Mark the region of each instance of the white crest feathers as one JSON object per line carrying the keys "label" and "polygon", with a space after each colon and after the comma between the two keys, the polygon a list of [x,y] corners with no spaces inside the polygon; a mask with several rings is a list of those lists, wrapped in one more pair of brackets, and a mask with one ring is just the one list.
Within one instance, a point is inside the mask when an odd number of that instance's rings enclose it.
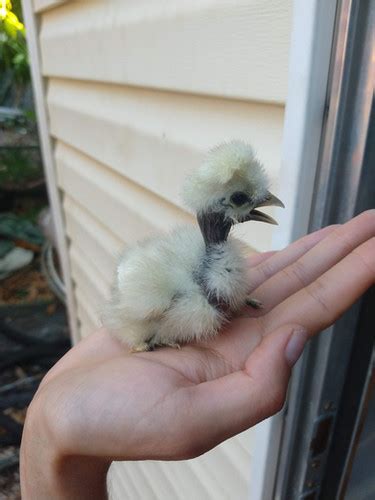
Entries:
{"label": "white crest feathers", "polygon": [[254,197],[259,198],[265,195],[269,186],[269,181],[262,164],[257,158],[252,147],[243,141],[235,140],[218,145],[210,151],[200,167],[186,179],[182,194],[185,202],[191,209],[197,213],[206,209],[210,206],[213,206],[215,202],[221,195],[225,196],[228,191],[228,187],[236,188],[237,183],[243,189],[244,185],[247,186],[248,190]]}

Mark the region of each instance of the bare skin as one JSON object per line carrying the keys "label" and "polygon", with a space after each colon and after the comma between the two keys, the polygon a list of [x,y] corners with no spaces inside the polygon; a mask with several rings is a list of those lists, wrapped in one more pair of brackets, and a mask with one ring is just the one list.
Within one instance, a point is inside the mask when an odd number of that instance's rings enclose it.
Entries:
{"label": "bare skin", "polygon": [[253,294],[265,305],[259,310],[246,310],[243,317],[235,319],[216,339],[197,345],[187,345],[178,350],[171,348],[132,354],[106,331],[100,330],[71,349],[46,375],[28,411],[21,448],[21,479],[23,500],[65,499],[78,500],[106,498],[105,481],[108,468],[112,460],[177,460],[195,457],[279,411],[283,406],[292,367],[300,355],[307,340],[331,324],[375,282],[375,211],[369,211],[341,226],[330,227],[301,239],[284,250],[254,256],[249,259],[253,280]]}

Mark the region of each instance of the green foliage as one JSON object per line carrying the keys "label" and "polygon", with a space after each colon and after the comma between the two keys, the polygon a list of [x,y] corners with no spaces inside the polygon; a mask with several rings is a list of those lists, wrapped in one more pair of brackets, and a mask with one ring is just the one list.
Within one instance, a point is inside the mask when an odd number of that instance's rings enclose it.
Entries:
{"label": "green foliage", "polygon": [[0,186],[3,187],[21,186],[26,184],[29,182],[40,179],[43,175],[38,147],[0,147]]}
{"label": "green foliage", "polygon": [[30,81],[30,75],[27,48],[26,39],[24,29],[19,26],[21,23],[12,22],[12,18],[5,17],[4,19],[0,19],[0,74],[4,75],[10,71],[16,83],[25,84]]}
{"label": "green foliage", "polygon": [[0,138],[0,188],[9,190],[26,188],[37,185],[43,177],[41,161],[35,124],[35,114],[33,109],[29,109],[32,105],[32,97],[30,100],[30,74],[27,47],[24,26],[22,20],[21,1],[0,0]]}
{"label": "green foliage", "polygon": [[12,3],[12,11],[17,17],[19,21],[23,23],[22,3],[21,1],[22,0],[13,0]]}
{"label": "green foliage", "polygon": [[39,147],[34,113],[30,111],[10,110],[4,107],[0,112],[0,189],[21,189],[39,182],[43,177],[43,173],[42,164]]}
{"label": "green foliage", "polygon": [[18,31],[15,38],[9,36],[6,32],[1,29],[3,28],[0,24],[0,73],[4,75],[9,72],[11,73],[15,82],[21,84],[27,84],[30,80],[30,75],[27,50],[25,36]]}
{"label": "green foliage", "polygon": [[0,213],[0,236],[7,238],[14,239],[18,239],[26,241],[32,244],[38,245],[42,245],[44,238],[42,233],[40,229],[34,224],[29,221],[22,218],[14,214],[10,213]]}
{"label": "green foliage", "polygon": [[9,106],[9,96],[13,96],[10,104],[17,107],[31,79],[30,74],[27,48],[24,25],[22,24],[21,7],[19,0],[12,3],[8,0],[4,4],[4,0],[2,0],[0,12],[0,105],[8,101]]}

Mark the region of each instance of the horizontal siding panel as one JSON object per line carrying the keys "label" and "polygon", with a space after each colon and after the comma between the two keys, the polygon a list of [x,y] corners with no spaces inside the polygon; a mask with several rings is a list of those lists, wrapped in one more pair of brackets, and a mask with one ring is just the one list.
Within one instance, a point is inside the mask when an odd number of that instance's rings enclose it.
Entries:
{"label": "horizontal siding panel", "polygon": [[96,312],[92,312],[92,307],[90,301],[86,299],[80,289],[79,290],[76,284],[75,289],[75,298],[77,314],[79,325],[79,332],[80,338],[84,338],[91,334],[98,329],[99,324]]}
{"label": "horizontal siding panel", "polygon": [[228,97],[282,103],[286,100],[289,39],[291,20],[291,1],[269,0],[240,1],[236,0],[177,2],[170,0],[159,2],[135,2],[119,0],[103,1],[72,2],[62,8],[45,13],[42,17],[40,40],[44,75],[56,76],[174,90],[191,93],[218,95]]}
{"label": "horizontal siding panel", "polygon": [[272,179],[277,182],[278,176],[284,114],[284,109],[279,106],[211,99],[99,84],[52,79],[49,84],[48,101],[52,134],[57,138],[116,170],[127,177],[177,205],[183,205],[179,193],[185,175],[200,164],[206,151],[218,143],[234,138],[241,138],[252,143]]}
{"label": "horizontal siding panel", "polygon": [[78,338],[82,339],[90,335],[95,331],[98,329],[90,320],[90,319],[84,309],[80,308],[78,302],[77,305],[77,314],[79,325],[79,333],[80,337]]}
{"label": "horizontal siding panel", "polygon": [[113,462],[110,468],[107,481],[110,500],[145,500],[139,495],[142,490],[142,485],[137,485],[134,479],[125,472],[121,466],[123,464],[120,462]]}
{"label": "horizontal siding panel", "polygon": [[208,494],[201,484],[199,477],[194,478],[187,462],[144,462],[146,463],[139,464],[142,468],[146,477],[152,471],[153,477],[158,475],[163,483],[163,489],[158,488],[158,493],[163,491],[167,482],[168,494],[168,499],[184,500],[189,494],[190,489],[191,491],[191,498],[204,498]]}
{"label": "horizontal siding panel", "polygon": [[100,318],[100,315],[103,309],[103,305],[108,298],[110,288],[105,281],[102,280],[97,272],[84,256],[77,243],[75,243],[75,246],[71,246],[69,250],[72,276],[73,280],[78,288],[83,292],[92,306],[92,310],[94,311],[97,318]]}
{"label": "horizontal siding panel", "polygon": [[[239,449],[239,441],[244,440],[249,441],[250,430],[236,437],[229,440],[201,457],[193,460],[177,462],[131,462],[117,463],[116,467],[126,483],[129,474],[136,483],[137,490],[142,500],[158,498],[165,500],[186,500],[193,498],[212,500],[213,498],[220,500],[233,498],[246,500],[247,495],[248,481],[250,470],[250,455],[248,451],[244,455],[244,450]],[[127,498],[122,489],[118,498]],[[229,482],[223,478],[230,478]]]}
{"label": "horizontal siding panel", "polygon": [[[141,500],[144,498],[153,498],[153,487],[150,485],[149,478],[145,478],[142,473],[140,467],[136,467],[132,462],[122,462],[116,463],[117,468],[117,472],[121,474],[123,479],[122,482],[127,490],[130,487],[137,492],[134,496],[128,496],[129,500],[134,498],[138,498]],[[125,494],[121,494],[120,499],[125,498]]]}
{"label": "horizontal siding panel", "polygon": [[[203,469],[192,460],[185,462],[168,462],[164,468],[165,472],[175,483],[179,491],[179,499],[184,500],[191,498],[198,498],[203,500],[218,499],[220,500],[220,487],[212,481],[211,477],[205,473]],[[162,498],[162,496],[158,496],[157,498]]]}
{"label": "horizontal siding panel", "polygon": [[236,447],[239,449],[235,452],[238,453],[242,456],[244,461],[248,460],[249,456],[249,449],[250,451],[252,444],[253,434],[251,429],[247,429],[249,430],[243,432],[235,437],[234,439],[236,443]]}
{"label": "horizontal siding panel", "polygon": [[[76,84],[66,81],[53,81],[50,86],[49,99],[52,133],[59,139],[57,158],[68,156],[75,163],[85,163],[80,171],[89,170],[99,162],[122,175],[124,185],[128,178],[182,209],[183,205],[180,196],[181,187],[186,173],[199,165],[207,149],[220,141],[233,137],[251,138],[273,181],[273,191],[277,194],[279,167],[278,162],[282,131],[283,109],[275,106],[233,103],[217,100],[190,98],[182,105],[180,96],[171,96],[168,100],[163,94],[151,92],[122,89],[109,90],[105,85]],[[257,250],[265,250],[269,248],[273,228],[263,224],[252,224],[236,228],[236,234]],[[201,133],[202,125],[208,131],[209,139],[197,139],[206,135]],[[189,128],[197,134],[196,138],[190,137]],[[176,221],[181,222],[182,210]],[[162,204],[156,198],[154,206]],[[98,162],[94,163],[90,157],[95,158]],[[109,196],[103,193],[103,200]],[[133,184],[128,189],[134,191]],[[153,225],[159,222],[154,218]],[[148,218],[153,210],[149,210]]]}
{"label": "horizontal siding panel", "polygon": [[[183,103],[179,98],[165,99],[165,94],[132,89],[111,88],[105,85],[88,84],[54,80],[49,85],[48,100],[52,135],[110,167],[130,179],[177,205],[181,205],[180,192],[182,181],[186,173],[199,164],[204,150],[199,150],[199,144],[192,144],[193,139],[188,131],[188,124],[184,123],[185,105],[190,104],[189,108],[191,113],[193,103]],[[196,108],[196,124],[204,122],[204,114]],[[211,123],[206,123],[208,129]]]}
{"label": "horizontal siding panel", "polygon": [[47,10],[58,6],[64,3],[67,3],[68,0],[33,0],[34,11],[37,13],[40,13]]}
{"label": "horizontal siding panel", "polygon": [[108,283],[111,284],[113,279],[117,260],[124,247],[124,243],[99,222],[95,216],[91,214],[66,194],[64,202],[64,210],[67,234],[72,241],[77,241],[87,257],[96,268],[101,277]]}
{"label": "horizontal siding panel", "polygon": [[168,230],[179,223],[188,223],[193,220],[190,215],[129,181],[115,172],[83,154],[59,142],[56,148],[56,162],[59,187],[91,213],[118,238],[128,244],[157,232]]}
{"label": "horizontal siding panel", "polygon": [[[226,471],[219,481],[218,481],[210,467],[211,466],[213,467],[219,463],[222,458],[219,450],[215,450],[208,453],[216,458],[212,459],[208,458],[208,465],[201,457],[188,462],[188,466],[191,470],[195,478],[199,478],[200,483],[204,486],[206,491],[208,494],[208,499],[225,499],[229,497],[225,489],[227,485],[231,488],[238,494],[238,488],[240,485],[232,483],[231,470]],[[244,499],[242,495],[233,495],[234,498]],[[223,478],[230,478],[230,485],[228,485],[228,480]],[[183,468],[180,472],[184,473]]]}
{"label": "horizontal siding panel", "polygon": [[[243,487],[246,487],[249,476],[251,457],[248,449],[246,450],[241,446],[240,442],[244,439],[249,440],[239,435],[219,445],[217,453],[213,454],[212,458],[205,455],[201,457],[202,461],[206,462],[213,474],[217,479],[220,483],[226,474],[230,474],[231,477],[243,492]],[[216,466],[213,459],[218,457],[219,459]],[[247,430],[244,434],[249,435]]]}
{"label": "horizontal siding panel", "polygon": [[91,332],[92,332],[99,328],[101,324],[99,318],[98,312],[94,309],[90,299],[87,298],[82,290],[76,285],[75,290],[75,296],[77,304],[78,314],[81,321],[91,328]]}
{"label": "horizontal siding panel", "polygon": [[[192,498],[196,498],[201,500],[220,499],[217,495],[220,494],[220,488],[204,473],[202,469],[191,460],[186,462],[144,462],[135,465],[143,468],[150,482],[153,486],[155,494],[154,498],[172,500],[176,499],[185,500]],[[155,477],[159,478],[154,482]]]}
{"label": "horizontal siding panel", "polygon": [[152,498],[156,491],[160,498],[174,500],[180,498],[179,486],[179,482],[177,477],[170,473],[165,474],[161,466],[161,462],[156,462],[148,461],[146,462],[135,462],[123,463],[123,470],[126,470],[128,475],[130,474],[133,477],[137,477],[137,483],[138,489],[141,485],[141,499],[146,498]]}

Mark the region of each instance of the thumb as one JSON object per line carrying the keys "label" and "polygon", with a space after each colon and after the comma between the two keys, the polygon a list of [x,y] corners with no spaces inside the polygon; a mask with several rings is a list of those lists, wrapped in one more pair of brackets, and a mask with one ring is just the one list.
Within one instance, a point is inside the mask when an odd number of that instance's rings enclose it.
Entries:
{"label": "thumb", "polygon": [[289,380],[291,373],[291,369],[300,357],[308,339],[307,331],[299,325],[288,325],[279,328],[267,336],[252,353],[245,364],[245,371],[254,382],[255,392],[252,397],[258,402],[258,408],[259,412],[266,412],[266,417],[275,413],[281,409],[284,403]]}
{"label": "thumb", "polygon": [[189,402],[193,409],[189,422],[191,426],[191,433],[185,426],[186,436],[196,435],[204,436],[205,452],[220,442],[256,424],[280,410],[284,404],[287,387],[292,367],[300,356],[308,338],[307,332],[298,325],[290,325],[282,327],[265,337],[248,359],[244,369],[214,380],[202,383],[194,387]]}

